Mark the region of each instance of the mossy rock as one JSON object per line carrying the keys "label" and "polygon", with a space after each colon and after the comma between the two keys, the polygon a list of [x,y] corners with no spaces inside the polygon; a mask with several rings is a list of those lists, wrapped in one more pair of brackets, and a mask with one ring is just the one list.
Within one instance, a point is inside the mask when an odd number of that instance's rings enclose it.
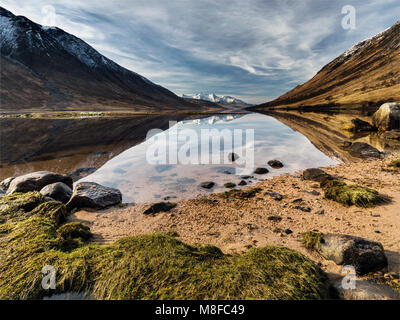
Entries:
{"label": "mossy rock", "polygon": [[[287,248],[270,246],[252,249],[241,255],[224,255],[219,248],[208,245],[190,246],[167,234],[144,235],[120,239],[111,245],[105,246],[84,244],[66,252],[62,246],[65,238],[86,237],[88,229],[76,224],[68,224],[58,228],[55,220],[44,214],[33,216],[24,221],[3,224],[0,229],[0,299],[39,299],[49,295],[69,292],[86,293],[98,299],[320,299],[325,295],[326,274],[310,260],[298,252]],[[48,291],[42,288],[41,283],[43,276],[41,269],[47,265],[55,266],[56,274],[56,289]]]}
{"label": "mossy rock", "polygon": [[22,220],[26,218],[31,214],[27,214],[34,209],[39,205],[45,201],[44,197],[40,193],[35,191],[36,192],[20,193],[16,193],[6,196],[0,198],[0,222],[13,221],[18,221]]}
{"label": "mossy rock", "polygon": [[380,193],[373,189],[356,185],[348,185],[342,181],[338,180],[331,180],[324,182],[321,186],[324,190],[325,194],[325,198],[335,201],[344,205],[350,206],[354,205],[360,207],[372,207],[377,205],[386,203],[390,202],[390,198],[384,195],[381,195]]}
{"label": "mossy rock", "polygon": [[67,211],[65,206],[62,202],[56,201],[49,201],[44,203],[43,203],[38,206],[29,213],[29,215],[40,215],[48,217],[54,220],[57,226],[58,225],[59,225],[65,221],[67,215]]}
{"label": "mossy rock", "polygon": [[311,251],[316,251],[320,249],[321,243],[323,238],[323,234],[319,232],[309,231],[310,232],[306,232],[302,233],[302,242],[305,248]]}
{"label": "mossy rock", "polygon": [[81,246],[85,243],[90,240],[93,235],[91,232],[89,227],[81,223],[77,222],[70,222],[72,223],[67,223],[60,227],[57,231],[58,236],[61,242],[61,248],[65,251],[70,251]]}

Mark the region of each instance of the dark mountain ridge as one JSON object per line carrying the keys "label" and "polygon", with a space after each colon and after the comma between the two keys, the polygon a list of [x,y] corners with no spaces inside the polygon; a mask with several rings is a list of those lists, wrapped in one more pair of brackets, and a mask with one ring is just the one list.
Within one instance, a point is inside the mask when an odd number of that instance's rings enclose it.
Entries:
{"label": "dark mountain ridge", "polygon": [[1,80],[0,93],[2,110],[55,109],[91,109],[128,108],[152,111],[168,109],[189,109],[198,108],[161,86],[155,84],[138,74],[122,67],[102,55],[84,41],[56,27],[44,27],[22,16],[16,16],[0,6],[0,34]]}

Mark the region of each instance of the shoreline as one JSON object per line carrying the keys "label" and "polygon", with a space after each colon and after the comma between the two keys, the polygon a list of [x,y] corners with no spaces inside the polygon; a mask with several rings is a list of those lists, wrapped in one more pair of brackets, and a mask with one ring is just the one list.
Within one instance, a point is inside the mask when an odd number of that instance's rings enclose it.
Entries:
{"label": "shoreline", "polygon": [[[246,252],[249,248],[262,247],[268,245],[283,246],[300,252],[319,264],[334,279],[341,276],[341,267],[306,250],[301,243],[301,233],[309,231],[318,231],[324,233],[336,233],[357,236],[382,243],[389,261],[388,272],[400,273],[400,250],[399,241],[400,217],[400,182],[398,178],[399,172],[385,171],[389,162],[400,155],[392,154],[379,159],[370,159],[340,164],[322,169],[328,173],[343,180],[347,183],[369,187],[393,198],[391,203],[370,208],[348,207],[324,198],[324,193],[315,182],[302,180],[300,173],[281,175],[254,185],[250,189],[261,188],[255,197],[248,199],[225,198],[221,193],[195,199],[177,201],[177,207],[168,212],[161,212],[153,216],[142,214],[149,204],[127,204],[120,208],[111,208],[100,211],[88,210],[80,210],[69,216],[69,221],[78,221],[89,226],[94,235],[93,242],[100,244],[109,244],[120,238],[158,232],[177,232],[180,240],[188,244],[205,243],[219,247],[226,255]],[[265,193],[268,189],[283,195],[283,199],[278,202]],[[311,212],[304,212],[294,207],[298,206],[311,208]],[[286,234],[284,230],[290,230],[290,234]],[[275,221],[271,217],[280,217]]]}

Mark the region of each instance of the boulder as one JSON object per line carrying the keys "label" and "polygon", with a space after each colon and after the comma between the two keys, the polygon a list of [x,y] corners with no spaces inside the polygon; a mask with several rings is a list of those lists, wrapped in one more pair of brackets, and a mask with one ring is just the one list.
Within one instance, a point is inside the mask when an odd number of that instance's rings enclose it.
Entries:
{"label": "boulder", "polygon": [[354,289],[344,289],[342,285],[343,279],[336,281],[332,284],[333,294],[334,298],[349,300],[400,300],[400,294],[390,287],[386,285],[377,284],[369,280],[355,280]]}
{"label": "boulder", "polygon": [[377,112],[373,115],[372,120],[373,125],[381,131],[387,131],[395,129],[400,129],[400,103],[386,103],[381,106]]}
{"label": "boulder", "polygon": [[303,173],[303,179],[305,180],[309,180],[322,183],[321,182],[331,179],[331,176],[321,169],[317,168],[308,168],[310,169],[306,169]]}
{"label": "boulder", "polygon": [[381,270],[387,267],[388,263],[382,244],[378,242],[371,241],[361,238],[349,235],[333,234],[324,234],[321,239],[318,250],[323,257],[334,262],[339,265],[350,265],[354,267],[358,275],[364,275],[368,273]]}
{"label": "boulder", "polygon": [[349,151],[350,155],[354,157],[361,158],[370,158],[368,157],[376,158],[380,158],[381,154],[377,149],[366,143],[359,142],[355,142],[350,146]]}
{"label": "boulder", "polygon": [[66,203],[68,202],[72,195],[72,189],[65,184],[61,182],[57,182],[46,186],[40,190],[40,193],[45,197],[49,197],[53,199],[61,202]]}
{"label": "boulder", "polygon": [[281,161],[277,160],[270,160],[268,163],[269,166],[275,169],[279,169],[284,167],[283,163]]}
{"label": "boulder", "polygon": [[23,193],[33,191],[40,191],[44,187],[50,184],[56,183],[57,182],[61,182],[65,184],[72,189],[73,182],[71,177],[66,176],[46,171],[39,171],[41,172],[36,172],[17,177],[12,180],[7,191],[7,194],[13,194],[11,193],[21,192]]}
{"label": "boulder", "polygon": [[75,208],[90,208],[101,209],[121,203],[122,199],[122,193],[117,189],[112,188],[103,186],[93,182],[81,182],[76,185],[71,198],[67,205],[68,210],[71,210]]}
{"label": "boulder", "polygon": [[160,212],[167,212],[176,207],[177,204],[176,203],[164,202],[161,202],[150,205],[143,213],[143,214],[147,215],[152,214],[156,214]]}
{"label": "boulder", "polygon": [[370,123],[369,123],[358,118],[354,118],[356,119],[353,119],[348,123],[342,126],[342,129],[350,132],[356,133],[361,132],[371,131],[374,129],[373,128]]}
{"label": "boulder", "polygon": [[204,182],[200,184],[200,187],[206,189],[210,189],[214,187],[215,183],[210,181],[206,182]]}
{"label": "boulder", "polygon": [[224,186],[226,188],[230,188],[231,189],[236,187],[236,184],[229,182],[227,183],[225,183]]}
{"label": "boulder", "polygon": [[13,179],[14,181],[15,177],[10,177],[8,178],[7,178],[0,182],[0,190],[4,191],[5,193],[8,190],[9,186]]}

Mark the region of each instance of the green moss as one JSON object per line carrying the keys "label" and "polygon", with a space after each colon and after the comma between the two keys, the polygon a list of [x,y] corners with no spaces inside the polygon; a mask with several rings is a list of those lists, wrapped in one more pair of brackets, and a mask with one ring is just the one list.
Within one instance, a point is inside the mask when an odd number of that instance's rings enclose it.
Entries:
{"label": "green moss", "polygon": [[58,201],[50,201],[41,204],[34,209],[28,214],[31,215],[42,215],[50,218],[54,220],[56,223],[58,225],[65,221],[67,215],[67,211],[65,205],[62,203]]}
{"label": "green moss", "polygon": [[245,190],[241,190],[233,189],[229,191],[227,191],[221,194],[218,195],[222,198],[228,199],[233,198],[243,200],[255,197],[262,189],[258,188],[252,188],[254,189]]}
{"label": "green moss", "polygon": [[91,232],[89,227],[78,222],[73,222],[62,225],[57,231],[58,236],[60,240],[60,244],[61,248],[65,251],[70,251],[79,247],[85,244],[93,236]]}
{"label": "green moss", "polygon": [[389,202],[390,198],[384,195],[379,194],[376,190],[369,188],[356,185],[348,185],[342,181],[338,180],[329,180],[321,184],[321,186],[324,190],[325,194],[325,198],[335,201],[342,204],[350,206],[354,205],[360,207],[372,207],[381,204]]}
{"label": "green moss", "polygon": [[311,250],[311,251],[320,249],[320,246],[323,240],[323,234],[319,232],[310,231],[308,232],[302,233],[302,242],[306,249]]}
{"label": "green moss", "polygon": [[[76,239],[85,240],[90,232],[87,227],[76,223],[59,226],[54,216],[47,214],[36,214],[23,221],[6,223],[0,227],[0,299],[38,299],[54,293],[77,292],[87,293],[99,299],[318,299],[323,297],[326,279],[324,272],[310,260],[298,252],[286,248],[269,246],[250,250],[242,255],[224,255],[219,248],[209,245],[187,245],[175,237],[167,234],[154,234],[123,238],[108,246],[82,244],[78,247],[65,252],[63,245],[65,239]],[[46,265],[54,266],[56,270],[56,290],[45,291],[40,284],[43,278],[41,270]]]}
{"label": "green moss", "polygon": [[27,218],[29,212],[45,201],[43,196],[38,192],[30,192],[28,193],[16,193],[6,196],[0,198],[0,222],[3,223],[6,221],[19,221]]}

